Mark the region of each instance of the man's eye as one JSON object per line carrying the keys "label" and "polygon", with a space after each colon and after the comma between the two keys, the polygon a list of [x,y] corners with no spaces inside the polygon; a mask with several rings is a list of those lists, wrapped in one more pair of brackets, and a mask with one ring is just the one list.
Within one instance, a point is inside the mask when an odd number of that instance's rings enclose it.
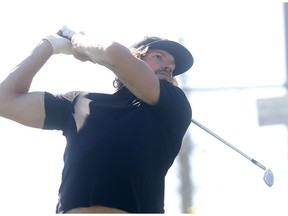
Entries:
{"label": "man's eye", "polygon": [[155,55],[154,58],[158,60],[162,60],[162,56],[160,55]]}

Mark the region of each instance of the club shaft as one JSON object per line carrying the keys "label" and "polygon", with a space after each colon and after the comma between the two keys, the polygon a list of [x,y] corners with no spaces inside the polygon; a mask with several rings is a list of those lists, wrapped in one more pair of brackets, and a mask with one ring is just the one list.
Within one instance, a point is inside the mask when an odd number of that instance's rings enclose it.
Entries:
{"label": "club shaft", "polygon": [[231,148],[246,158],[259,167],[264,170],[266,170],[266,167],[252,158],[250,157],[246,154],[228,142],[210,130],[195,120],[193,119],[190,121],[192,122],[199,127],[217,139]]}

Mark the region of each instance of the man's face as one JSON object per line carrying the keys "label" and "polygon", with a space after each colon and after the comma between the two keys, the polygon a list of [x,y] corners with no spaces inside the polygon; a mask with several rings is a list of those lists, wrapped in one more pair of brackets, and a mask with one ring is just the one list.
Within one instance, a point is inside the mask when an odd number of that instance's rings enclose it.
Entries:
{"label": "man's face", "polygon": [[146,62],[155,73],[159,79],[163,79],[168,81],[171,82],[172,80],[172,72],[174,71],[175,67],[175,60],[173,56],[167,52],[162,50],[154,49],[150,50],[148,50],[146,54],[143,58],[142,60]]}

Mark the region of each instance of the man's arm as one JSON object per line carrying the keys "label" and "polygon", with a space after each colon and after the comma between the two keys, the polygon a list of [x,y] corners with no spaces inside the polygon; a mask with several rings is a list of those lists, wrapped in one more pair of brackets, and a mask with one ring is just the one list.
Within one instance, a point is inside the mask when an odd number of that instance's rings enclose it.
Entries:
{"label": "man's arm", "polygon": [[106,54],[110,62],[109,67],[116,75],[125,86],[137,97],[142,100],[151,105],[155,104],[159,101],[160,93],[160,86],[159,79],[156,75],[154,71],[143,61],[133,56],[129,49],[117,43],[112,43],[106,50]]}
{"label": "man's arm", "polygon": [[87,56],[89,60],[93,62],[104,66],[112,70],[115,74],[128,89],[137,97],[149,104],[155,104],[159,101],[160,89],[159,79],[148,65],[143,61],[133,56],[129,49],[122,45],[118,43],[112,43],[106,46],[99,45],[88,39],[83,35],[79,34],[75,34],[71,39],[73,48],[75,52],[83,56]]}
{"label": "man's arm", "polygon": [[23,60],[20,64],[16,66],[8,76],[0,84],[0,116],[4,117],[25,125],[32,127],[38,128],[42,128],[44,123],[45,118],[44,99],[44,92],[29,92],[32,81],[34,77],[40,69],[46,62],[53,53],[53,49],[50,43],[46,40],[42,40],[27,58]]}

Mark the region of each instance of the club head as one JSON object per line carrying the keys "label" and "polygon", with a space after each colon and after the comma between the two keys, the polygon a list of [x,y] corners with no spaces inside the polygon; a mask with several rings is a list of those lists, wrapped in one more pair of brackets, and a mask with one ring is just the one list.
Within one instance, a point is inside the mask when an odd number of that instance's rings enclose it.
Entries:
{"label": "club head", "polygon": [[266,184],[270,187],[274,184],[274,177],[273,173],[270,169],[266,169],[266,171],[265,171],[263,179]]}

